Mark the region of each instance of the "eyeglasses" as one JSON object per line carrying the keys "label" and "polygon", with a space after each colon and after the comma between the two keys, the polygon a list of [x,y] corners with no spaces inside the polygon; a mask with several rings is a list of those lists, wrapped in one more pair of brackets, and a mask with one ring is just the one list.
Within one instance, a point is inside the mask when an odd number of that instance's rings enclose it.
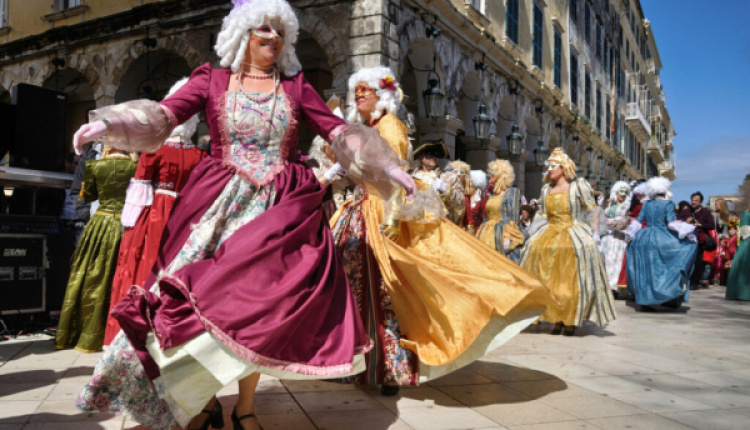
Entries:
{"label": "eyeglasses", "polygon": [[282,41],[284,40],[285,36],[285,31],[283,27],[274,25],[264,24],[257,28],[252,29],[252,34],[253,34],[261,38],[270,40],[271,39],[277,38]]}
{"label": "eyeglasses", "polygon": [[370,87],[366,85],[357,85],[354,90],[355,96],[366,96],[374,93],[375,91]]}

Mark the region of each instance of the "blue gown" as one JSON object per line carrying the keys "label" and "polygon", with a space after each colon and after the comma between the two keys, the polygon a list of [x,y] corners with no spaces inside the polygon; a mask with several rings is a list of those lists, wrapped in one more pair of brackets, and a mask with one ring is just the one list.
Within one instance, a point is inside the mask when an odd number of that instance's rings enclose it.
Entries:
{"label": "blue gown", "polygon": [[657,305],[676,299],[678,303],[687,302],[689,290],[688,286],[697,248],[696,244],[687,239],[679,239],[676,233],[668,229],[667,224],[676,220],[673,201],[668,200],[652,200],[645,204],[638,217],[639,222],[646,221],[647,226],[638,232],[627,250],[627,266],[628,286],[635,298],[636,303],[640,305]]}

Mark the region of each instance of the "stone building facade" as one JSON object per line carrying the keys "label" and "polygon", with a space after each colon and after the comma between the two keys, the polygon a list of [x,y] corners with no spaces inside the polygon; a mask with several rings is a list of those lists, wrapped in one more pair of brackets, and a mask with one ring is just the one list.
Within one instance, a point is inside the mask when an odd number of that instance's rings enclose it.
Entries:
{"label": "stone building facade", "polygon": [[[390,65],[404,89],[406,106],[416,116],[416,140],[443,139],[454,158],[466,159],[475,169],[485,169],[487,162],[497,157],[510,158],[515,167],[518,185],[527,196],[535,197],[541,188],[541,167],[535,162],[534,150],[562,146],[580,163],[581,173],[602,188],[620,178],[636,179],[656,175],[675,177],[671,157],[674,133],[659,79],[661,63],[650,23],[644,18],[639,0],[290,0],[300,17],[301,33],[297,49],[306,77],[323,96],[345,95],[348,75],[363,66]],[[0,102],[9,102],[13,85],[27,82],[68,93],[69,136],[84,120],[89,109],[139,97],[162,98],[172,83],[205,61],[217,62],[212,48],[222,20],[232,6],[229,0],[52,0],[20,3],[0,0]],[[422,93],[428,88],[428,79],[436,79],[445,96],[443,111],[429,119]],[[477,140],[473,120],[481,99],[491,119],[489,139]],[[510,155],[506,139],[514,122],[518,125],[526,147],[520,155]],[[301,137],[302,145],[313,137],[309,133]]]}

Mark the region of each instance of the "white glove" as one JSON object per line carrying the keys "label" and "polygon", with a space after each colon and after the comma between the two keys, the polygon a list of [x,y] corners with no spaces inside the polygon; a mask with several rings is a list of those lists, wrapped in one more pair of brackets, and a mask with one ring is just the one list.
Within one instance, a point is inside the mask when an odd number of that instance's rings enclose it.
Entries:
{"label": "white glove", "polygon": [[597,246],[598,246],[601,244],[601,240],[600,235],[598,232],[596,232],[593,234],[593,238]]}
{"label": "white glove", "polygon": [[76,154],[81,155],[82,153],[82,147],[87,143],[99,140],[108,134],[108,125],[103,121],[94,121],[94,122],[82,125],[74,135],[73,139],[73,143]]}
{"label": "white glove", "polygon": [[510,239],[505,239],[503,243],[503,248],[505,253],[507,254],[511,249],[511,243]]}
{"label": "white glove", "polygon": [[433,182],[432,186],[434,190],[440,193],[445,193],[446,189],[446,182],[439,178],[436,178]]}
{"label": "white glove", "polygon": [[324,174],[324,177],[329,183],[332,182],[336,175],[337,175],[343,171],[343,169],[340,163],[336,162],[333,166],[328,169]]}
{"label": "white glove", "polygon": [[417,188],[413,178],[407,173],[396,166],[393,165],[388,168],[386,168],[386,172],[391,180],[392,180],[404,188],[406,200],[412,200],[416,195]]}
{"label": "white glove", "polygon": [[605,199],[604,195],[600,195],[597,199],[597,203],[600,207],[603,204]]}

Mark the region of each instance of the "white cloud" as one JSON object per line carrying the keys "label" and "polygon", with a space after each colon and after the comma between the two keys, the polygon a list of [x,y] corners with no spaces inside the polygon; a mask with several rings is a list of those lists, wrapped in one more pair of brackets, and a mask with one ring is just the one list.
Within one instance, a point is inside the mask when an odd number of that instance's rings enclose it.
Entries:
{"label": "white cloud", "polygon": [[674,159],[676,170],[676,179],[673,184],[673,191],[677,199],[685,199],[693,192],[699,190],[705,195],[728,194],[736,193],[737,188],[744,178],[750,171],[750,135],[737,135],[718,138],[700,147],[695,152],[685,153],[679,152],[679,143],[676,149],[677,155]]}

